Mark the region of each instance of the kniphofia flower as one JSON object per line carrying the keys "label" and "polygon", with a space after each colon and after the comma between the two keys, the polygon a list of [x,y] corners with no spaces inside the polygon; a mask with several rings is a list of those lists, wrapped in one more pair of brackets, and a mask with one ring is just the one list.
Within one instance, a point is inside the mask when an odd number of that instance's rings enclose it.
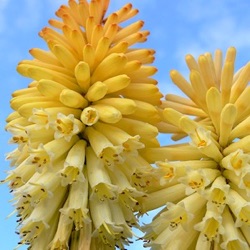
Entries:
{"label": "kniphofia flower", "polygon": [[186,55],[186,62],[190,72],[190,81],[186,80],[177,70],[171,70],[170,75],[172,80],[185,95],[167,94],[161,106],[161,113],[163,121],[157,125],[161,132],[173,134],[172,139],[176,140],[185,139],[180,143],[153,150],[144,149],[148,160],[156,160],[158,167],[157,171],[160,177],[161,188],[150,193],[143,203],[143,210],[147,211],[166,204],[165,208],[157,214],[152,223],[145,226],[147,245],[155,249],[194,249],[198,250],[225,249],[250,249],[250,134],[249,130],[250,126],[250,87],[248,83],[250,79],[250,64],[248,63],[235,73],[234,68],[236,51],[233,47],[228,49],[224,61],[220,50],[216,51],[214,57],[209,53],[199,56],[197,61],[190,55]]}
{"label": "kniphofia flower", "polygon": [[143,148],[160,146],[157,139],[158,130],[155,125],[161,120],[156,106],[160,104],[161,95],[152,76],[156,72],[156,68],[150,65],[154,59],[154,50],[144,48],[136,49],[134,44],[145,42],[150,32],[141,30],[144,21],[137,21],[124,26],[124,22],[135,16],[138,11],[128,4],[117,11],[106,16],[109,0],[78,0],[69,0],[68,6],[64,5],[56,12],[58,19],[49,20],[51,27],[44,28],[39,34],[48,45],[48,51],[36,48],[29,50],[34,60],[24,60],[16,67],[20,74],[33,80],[28,87],[14,92],[11,105],[14,111],[8,116],[6,129],[13,135],[10,142],[17,144],[17,148],[6,156],[13,167],[6,178],[14,197],[14,202],[18,218],[18,229],[21,239],[19,244],[28,244],[30,249],[113,249],[117,247],[121,249],[130,243],[130,239],[133,235],[131,227],[139,225],[135,213],[141,212],[141,205],[138,200],[144,195],[151,178],[141,178],[151,173],[151,166],[139,151]]}

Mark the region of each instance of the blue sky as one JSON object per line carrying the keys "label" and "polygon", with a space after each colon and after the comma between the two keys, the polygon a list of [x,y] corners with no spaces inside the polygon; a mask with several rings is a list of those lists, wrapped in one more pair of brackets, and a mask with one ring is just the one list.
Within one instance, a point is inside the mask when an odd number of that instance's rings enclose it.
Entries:
{"label": "blue sky", "polygon": [[[157,50],[155,64],[159,71],[155,77],[159,82],[160,89],[165,94],[176,91],[171,82],[169,75],[170,69],[177,69],[187,76],[187,71],[184,61],[185,54],[191,53],[195,56],[205,52],[214,52],[215,49],[220,48],[225,52],[229,46],[235,46],[237,50],[237,59],[236,68],[243,66],[250,58],[250,2],[246,0],[237,1],[233,0],[194,0],[190,1],[182,0],[177,1],[159,0],[131,0],[132,4],[141,11],[135,19],[141,19],[145,21],[145,29],[152,31],[148,41],[144,46]],[[1,107],[0,111],[1,139],[0,150],[1,154],[0,161],[0,179],[4,179],[5,171],[9,169],[9,163],[5,161],[5,154],[14,148],[6,143],[10,136],[4,131],[5,119],[10,112],[9,103],[11,93],[15,90],[26,87],[30,80],[17,74],[16,65],[20,60],[30,58],[28,51],[33,47],[46,48],[43,40],[38,36],[38,32],[47,24],[48,19],[52,18],[56,9],[62,4],[66,4],[67,0],[0,0],[0,38],[1,80],[0,103]],[[14,216],[6,220],[6,216],[12,212],[13,208],[8,202],[11,198],[6,185],[0,185],[1,198],[0,215],[0,249],[7,250],[13,249],[18,241],[15,231],[16,224]],[[115,10],[128,2],[124,0],[111,0],[110,10]],[[127,249],[143,249],[142,245],[138,242]],[[170,142],[162,139],[162,145]],[[23,247],[19,249],[27,249]]]}

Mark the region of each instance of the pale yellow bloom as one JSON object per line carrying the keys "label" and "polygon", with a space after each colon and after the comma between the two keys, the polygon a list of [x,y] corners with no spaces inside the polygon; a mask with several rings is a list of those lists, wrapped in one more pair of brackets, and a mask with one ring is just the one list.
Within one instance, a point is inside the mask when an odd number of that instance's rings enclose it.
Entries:
{"label": "pale yellow bloom", "polygon": [[[243,66],[238,72],[234,74],[234,64],[236,52],[235,48],[229,48],[223,64],[222,51],[216,50],[214,57],[209,53],[199,56],[196,61],[191,55],[186,55],[186,62],[190,70],[190,83],[176,69],[170,72],[171,79],[182,91],[186,96],[167,94],[161,106],[160,111],[164,121],[157,125],[160,131],[166,133],[173,133],[172,140],[178,140],[188,136],[190,142],[166,146],[159,149],[145,149],[144,154],[149,161],[156,162],[158,167],[155,171],[160,177],[161,188],[156,186],[144,200],[143,207],[145,212],[167,204],[165,208],[153,219],[152,223],[145,227],[146,237],[153,249],[204,249],[208,250],[215,249],[250,249],[249,225],[250,217],[250,184],[249,116],[250,112],[249,97],[250,64]],[[193,208],[188,211],[193,214],[195,222],[190,219],[191,226],[187,227],[187,231],[182,245],[178,245],[180,235],[179,231],[174,234],[168,229],[172,222],[172,217],[166,215],[172,211],[172,206],[176,206],[175,213],[180,214],[179,204],[194,196]],[[187,218],[182,214],[174,225],[183,221]],[[194,211],[194,207],[203,206],[199,211]],[[185,194],[179,185],[184,185]],[[186,238],[190,240],[186,244]]]}
{"label": "pale yellow bloom", "polygon": [[141,202],[151,187],[151,182],[157,183],[156,175],[152,175],[153,168],[140,150],[150,147],[159,148],[159,143],[157,139],[158,131],[156,124],[161,120],[158,108],[162,95],[158,89],[156,80],[152,78],[158,69],[150,65],[154,60],[154,50],[143,48],[137,49],[135,45],[146,41],[149,32],[142,29],[144,21],[124,23],[134,17],[138,12],[130,3],[113,13],[106,15],[110,0],[69,0],[68,5],[62,5],[56,13],[58,19],[49,20],[50,27],[45,27],[39,34],[48,46],[48,50],[34,48],[29,51],[34,59],[21,61],[17,67],[18,73],[33,80],[27,88],[15,91],[11,100],[11,106],[14,111],[8,116],[6,128],[12,135],[10,142],[18,145],[17,149],[7,155],[13,167],[6,178],[13,192],[16,209],[19,218],[20,244],[28,244],[30,249],[72,249],[115,249],[115,245],[122,250],[131,242],[129,238],[133,237],[132,226],[139,227],[137,214],[143,211]]}

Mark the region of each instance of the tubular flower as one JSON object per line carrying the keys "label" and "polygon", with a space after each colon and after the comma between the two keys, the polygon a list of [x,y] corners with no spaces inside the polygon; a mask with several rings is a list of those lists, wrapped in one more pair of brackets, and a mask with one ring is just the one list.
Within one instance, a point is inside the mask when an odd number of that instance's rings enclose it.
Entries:
{"label": "tubular flower", "polygon": [[[172,70],[170,74],[172,80],[182,91],[187,97],[168,94],[159,109],[164,120],[157,125],[160,131],[166,133],[173,133],[172,140],[178,140],[188,136],[189,141],[152,150],[145,149],[143,153],[149,161],[156,161],[158,167],[155,171],[161,176],[159,180],[161,185],[158,190],[154,190],[144,199],[142,210],[147,211],[166,204],[165,208],[156,216],[151,224],[145,226],[147,245],[155,249],[249,249],[250,245],[249,229],[250,213],[250,187],[249,183],[250,169],[250,107],[249,103],[250,89],[248,85],[250,78],[250,63],[247,64],[234,74],[234,66],[236,51],[233,47],[228,50],[223,64],[222,51],[216,50],[214,57],[209,53],[199,56],[197,61],[190,55],[186,56],[186,62],[190,70],[190,83],[178,71]],[[183,239],[180,235],[186,235],[184,244],[179,247]],[[151,205],[149,198],[155,199],[155,203]],[[192,200],[192,205],[188,206],[187,200]],[[172,226],[174,218],[175,224],[175,230]],[[181,211],[180,204],[184,204]],[[172,206],[176,207],[172,213]],[[185,222],[187,227],[182,227]],[[176,242],[174,246],[172,242]]]}
{"label": "tubular flower", "polygon": [[21,61],[16,69],[21,75],[33,79],[27,88],[14,91],[11,106],[14,111],[8,116],[6,129],[13,135],[9,142],[17,144],[17,148],[6,157],[14,168],[5,179],[13,193],[19,225],[20,243],[29,245],[29,249],[113,249],[117,247],[121,249],[128,245],[133,234],[130,227],[138,225],[136,214],[142,211],[140,202],[150,188],[150,182],[156,182],[156,177],[151,176],[152,168],[150,164],[141,153],[142,148],[160,147],[157,139],[158,131],[156,124],[160,122],[160,115],[157,108],[161,103],[162,96],[157,87],[157,81],[150,77],[156,72],[156,68],[150,65],[154,60],[154,51],[150,49],[136,49],[133,45],[146,41],[149,32],[141,30],[144,21],[137,21],[126,26],[123,23],[136,15],[138,11],[128,4],[117,11],[106,16],[109,0],[78,0],[69,0],[68,5],[62,5],[56,13],[58,19],[49,20],[51,27],[46,27],[39,33],[49,47],[48,51],[36,48],[29,50],[34,59]]}

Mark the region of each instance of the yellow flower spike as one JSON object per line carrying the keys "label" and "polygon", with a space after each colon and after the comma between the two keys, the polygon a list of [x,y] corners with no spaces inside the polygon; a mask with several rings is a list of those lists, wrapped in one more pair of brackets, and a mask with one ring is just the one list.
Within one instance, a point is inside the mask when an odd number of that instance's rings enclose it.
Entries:
{"label": "yellow flower spike", "polygon": [[226,147],[228,143],[229,141],[230,143],[229,136],[232,130],[237,114],[237,110],[234,104],[226,104],[223,108],[221,112],[220,123],[220,130],[219,142],[222,147]]}
{"label": "yellow flower spike", "polygon": [[59,100],[60,98],[60,100],[65,106],[73,108],[83,108],[87,106],[88,105],[88,101],[80,94],[79,93],[72,90],[66,89],[64,89],[60,94]]}
{"label": "yellow flower spike", "polygon": [[235,249],[242,249],[246,250],[249,248],[247,244],[239,230],[235,227],[233,219],[231,214],[230,213],[228,208],[226,207],[223,214],[223,218],[222,223],[223,221],[223,227],[226,229],[223,235],[222,234],[223,239],[223,243],[221,244],[221,248],[224,249],[232,250]]}
{"label": "yellow flower spike", "polygon": [[62,186],[68,186],[66,185],[71,184],[74,182],[81,181],[85,181],[85,178],[82,172],[83,172],[84,163],[85,161],[85,157],[86,141],[82,140],[77,141],[68,153],[66,159],[64,163],[64,168],[60,171],[61,179]]}
{"label": "yellow flower spike", "polygon": [[90,83],[90,70],[89,66],[86,62],[80,61],[75,68],[74,73],[78,84],[81,88],[84,93],[86,93],[89,87]]}
{"label": "yellow flower spike", "polygon": [[216,87],[211,87],[207,92],[206,97],[206,101],[209,114],[213,124],[215,127],[217,134],[221,133],[220,132],[220,115],[222,107],[221,104],[221,95],[219,91]]}
{"label": "yellow flower spike", "polygon": [[[149,65],[154,59],[154,51],[150,49],[136,49],[135,44],[146,41],[149,32],[142,30],[143,21],[132,22],[129,20],[139,12],[129,3],[116,12],[106,15],[109,0],[69,0],[68,6],[64,4],[56,13],[59,20],[52,19],[48,22],[52,27],[46,27],[39,34],[47,44],[48,51],[33,48],[30,52],[34,59],[22,61],[17,67],[18,73],[33,79],[27,88],[14,92],[11,105],[15,110],[7,119],[6,129],[13,134],[11,142],[16,143],[18,148],[9,154],[8,158],[14,168],[3,182],[9,182],[14,198],[14,205],[20,218],[21,244],[28,244],[30,249],[49,249],[69,248],[73,250],[84,249],[102,249],[118,247],[122,249],[131,243],[130,239],[133,234],[130,227],[138,227],[138,219],[134,213],[140,214],[140,200],[145,194],[145,189],[152,193],[160,186],[157,182],[157,173],[153,173],[151,164],[147,161],[142,148],[147,147],[159,148],[157,124],[161,121],[160,110],[156,107],[162,104],[160,100],[162,96],[157,87],[157,81],[151,77],[156,72],[156,68]],[[51,197],[56,197],[57,207],[53,209],[53,215],[42,207],[43,201],[55,202]],[[46,212],[51,216],[41,220]],[[149,183],[155,183],[156,187],[152,188]],[[129,25],[122,23],[128,19]],[[85,223],[88,217],[91,222]],[[36,225],[42,228],[36,230]]]}
{"label": "yellow flower spike", "polygon": [[241,94],[246,87],[249,81],[250,75],[250,63],[249,63],[243,68],[242,72],[240,72],[239,76],[235,83],[233,84],[231,92],[230,101],[231,103],[235,103],[235,102]]}
{"label": "yellow flower spike", "polygon": [[88,90],[87,95],[86,93],[85,97],[89,102],[93,102],[97,101],[101,99],[107,94],[108,88],[106,84],[100,81],[98,81],[91,85],[91,86]]}
{"label": "yellow flower spike", "polygon": [[108,94],[116,92],[125,88],[129,85],[131,80],[130,79],[127,75],[123,74],[124,75],[118,75],[110,78],[102,82],[108,87],[108,91],[107,92]]}
{"label": "yellow flower spike", "polygon": [[122,117],[122,115],[120,111],[114,107],[109,105],[101,104],[95,104],[90,106],[91,107],[97,110],[97,111],[99,115],[99,119],[104,122],[109,123],[114,123],[114,124],[118,122]]}

